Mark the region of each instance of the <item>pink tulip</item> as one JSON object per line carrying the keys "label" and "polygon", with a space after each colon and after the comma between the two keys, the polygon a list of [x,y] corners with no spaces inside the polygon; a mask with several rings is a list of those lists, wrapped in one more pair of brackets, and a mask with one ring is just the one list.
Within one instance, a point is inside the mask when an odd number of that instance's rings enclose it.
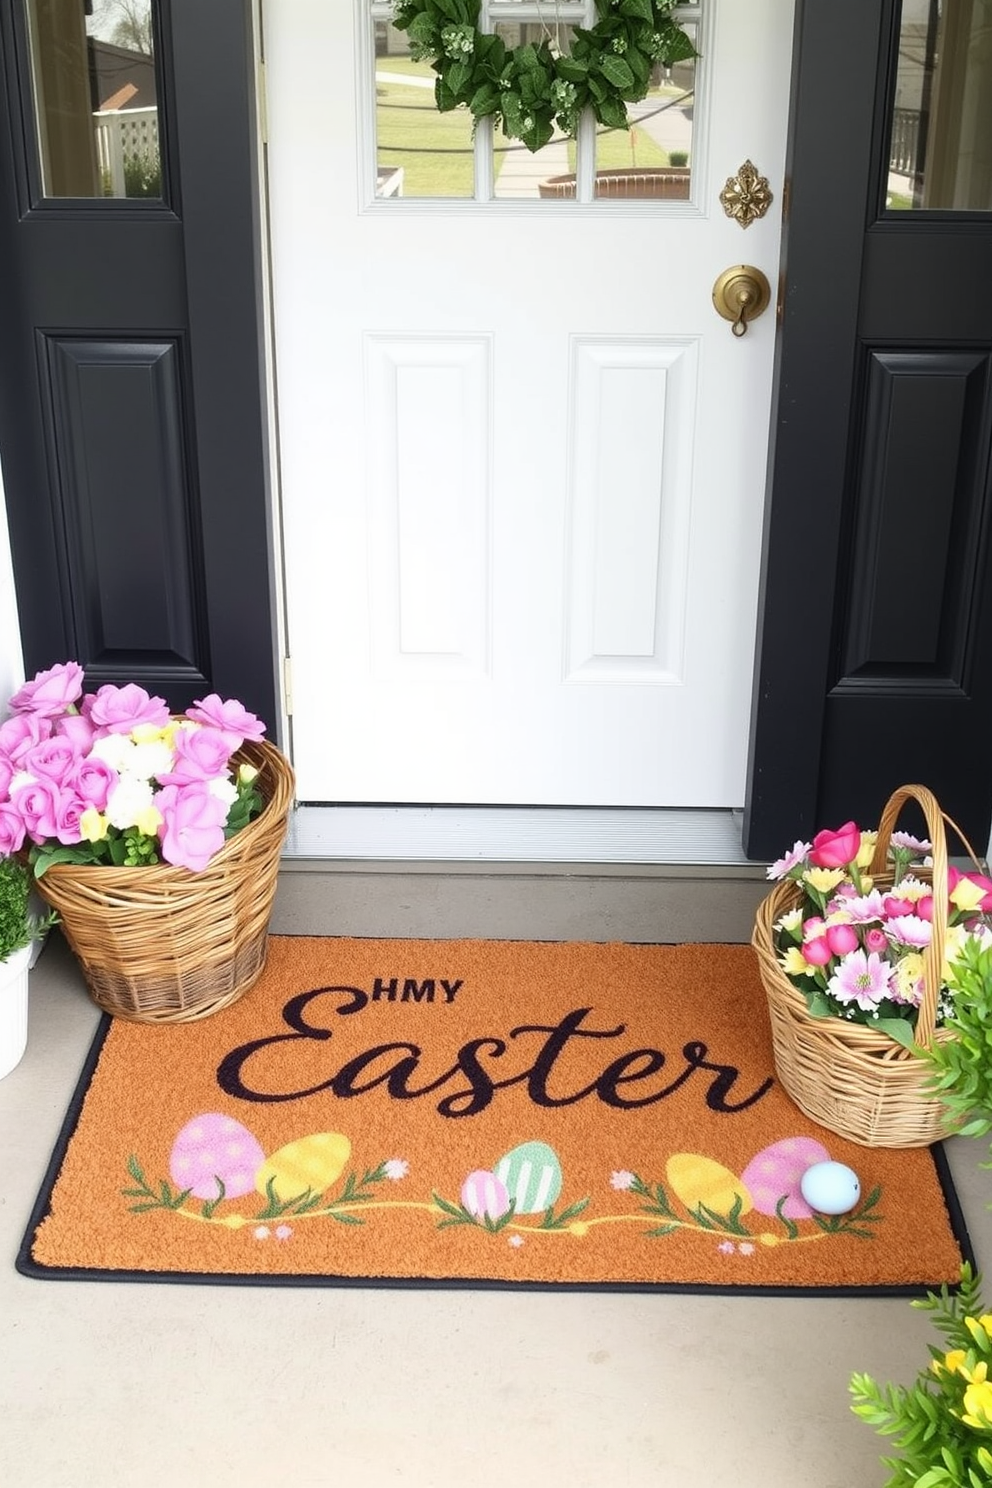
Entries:
{"label": "pink tulip", "polygon": [[977,872],[971,871],[963,873],[952,866],[948,866],[948,890],[950,894],[961,879],[968,879],[984,892],[984,896],[977,908],[984,912],[992,909],[992,879]]}
{"label": "pink tulip", "polygon": [[162,855],[166,862],[197,872],[204,869],[224,842],[224,829],[229,807],[210,792],[204,783],[194,782],[183,786],[169,785],[156,794],[155,803],[163,818],[159,831]]}
{"label": "pink tulip", "polygon": [[895,918],[905,915],[913,914],[915,907],[912,901],[902,898],[897,895],[889,895],[884,898],[884,910],[887,918]]}
{"label": "pink tulip", "polygon": [[809,859],[813,865],[829,869],[845,867],[856,860],[861,846],[861,831],[852,820],[836,830],[823,830],[814,837]]}
{"label": "pink tulip", "polygon": [[857,931],[853,925],[844,923],[827,927],[825,938],[832,955],[843,956],[861,947]]}
{"label": "pink tulip", "polygon": [[83,669],[77,662],[68,662],[40,672],[30,681],[25,683],[12,697],[9,704],[10,710],[15,713],[32,713],[45,717],[55,717],[65,712],[81,696],[83,681]]}
{"label": "pink tulip", "polygon": [[824,966],[832,959],[833,955],[828,942],[827,935],[813,937],[808,941],[804,941],[801,948],[801,954],[808,964],[815,966]]}

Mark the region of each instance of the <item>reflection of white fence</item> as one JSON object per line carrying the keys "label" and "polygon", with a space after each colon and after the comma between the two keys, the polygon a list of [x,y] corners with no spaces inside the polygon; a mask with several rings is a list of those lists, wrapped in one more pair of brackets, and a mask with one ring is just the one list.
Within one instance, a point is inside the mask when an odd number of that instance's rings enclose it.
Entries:
{"label": "reflection of white fence", "polygon": [[105,180],[109,180],[112,197],[126,196],[125,177],[125,163],[136,162],[146,169],[156,168],[159,160],[157,107],[118,111],[114,110],[99,111],[94,114],[98,160],[101,172]]}

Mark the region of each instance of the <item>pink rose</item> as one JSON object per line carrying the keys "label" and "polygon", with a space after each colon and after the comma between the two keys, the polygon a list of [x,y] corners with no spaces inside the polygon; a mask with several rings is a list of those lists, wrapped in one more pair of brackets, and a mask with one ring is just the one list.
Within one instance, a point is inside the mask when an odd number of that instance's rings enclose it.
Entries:
{"label": "pink rose", "polygon": [[861,844],[861,831],[852,820],[836,830],[823,830],[814,837],[808,860],[815,866],[829,869],[846,867],[857,858]]}
{"label": "pink rose", "polygon": [[0,726],[0,752],[15,769],[20,769],[25,755],[39,743],[50,737],[52,730],[51,722],[42,716],[35,714],[21,714],[10,718]]}
{"label": "pink rose", "polygon": [[25,828],[23,819],[15,806],[7,802],[0,802],[0,856],[8,856],[20,851],[25,839]]}
{"label": "pink rose", "polygon": [[31,681],[25,683],[10,699],[10,710],[15,713],[32,713],[51,718],[67,711],[81,695],[83,683],[83,669],[77,662],[69,662],[38,673]]}
{"label": "pink rose", "polygon": [[54,734],[69,739],[79,755],[87,755],[95,736],[95,730],[89,719],[81,714],[67,714],[55,721]]}
{"label": "pink rose", "polygon": [[187,710],[187,717],[219,729],[227,736],[231,754],[239,748],[245,739],[259,741],[265,733],[265,725],[253,714],[248,712],[238,700],[223,700],[215,692],[197,701]]}
{"label": "pink rose", "polygon": [[[9,790],[10,783],[14,773],[12,765],[0,754],[0,800],[6,800]],[[0,855],[2,855],[2,849],[0,849]]]}
{"label": "pink rose", "polygon": [[197,872],[204,869],[224,842],[224,829],[229,807],[210,792],[202,782],[194,782],[183,786],[169,785],[156,794],[155,803],[163,818],[159,833],[162,855],[166,862]]}
{"label": "pink rose", "polygon": [[69,790],[63,790],[56,805],[56,830],[55,835],[58,841],[64,845],[75,845],[83,839],[80,827],[80,817],[87,804]]}
{"label": "pink rose", "polygon": [[11,801],[21,815],[27,835],[36,843],[41,844],[57,835],[61,804],[61,790],[54,781],[42,778],[25,782],[12,792]]}
{"label": "pink rose", "polygon": [[888,941],[884,931],[877,927],[873,927],[866,930],[864,936],[865,949],[870,953],[880,954],[886,951],[888,947]]}
{"label": "pink rose", "polygon": [[838,956],[844,956],[861,947],[857,931],[852,924],[843,923],[827,927],[825,938],[832,954]]}
{"label": "pink rose", "polygon": [[96,757],[79,760],[74,773],[66,783],[86,805],[104,812],[110,791],[118,783],[119,777],[117,772],[103,760]]}
{"label": "pink rose", "polygon": [[139,724],[150,724],[156,727],[163,727],[171,716],[165,699],[150,696],[147,691],[136,684],[131,683],[121,687],[108,684],[100,688],[96,694],[84,698],[84,713],[96,728],[112,733],[128,733]]}
{"label": "pink rose", "polygon": [[42,776],[62,785],[77,764],[78,756],[70,740],[64,737],[53,736],[35,746],[25,754],[21,767],[37,777]]}
{"label": "pink rose", "polygon": [[156,778],[162,785],[173,784],[180,785],[194,780],[207,781],[226,776],[230,756],[229,737],[216,728],[207,726],[194,729],[181,729],[176,732],[173,745],[175,757],[171,771]]}

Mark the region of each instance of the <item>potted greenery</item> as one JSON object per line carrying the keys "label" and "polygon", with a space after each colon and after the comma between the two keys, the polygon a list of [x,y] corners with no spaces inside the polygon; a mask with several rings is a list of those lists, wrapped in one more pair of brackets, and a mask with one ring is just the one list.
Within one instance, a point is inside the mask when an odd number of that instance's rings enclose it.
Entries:
{"label": "potted greenery", "polygon": [[[929,1346],[930,1359],[911,1385],[879,1384],[867,1374],[855,1373],[850,1380],[853,1411],[896,1446],[902,1455],[881,1459],[892,1472],[886,1488],[978,1488],[992,1483],[992,1319],[981,1297],[981,1279],[965,1265],[956,1294],[945,1286],[910,1305],[931,1312],[936,1329],[943,1335],[944,1347]],[[948,987],[954,1001],[945,1022],[957,1037],[934,1045],[922,1055],[931,1067],[933,1086],[959,1135],[984,1138],[992,1129],[992,935],[969,937],[948,969]]]}
{"label": "potted greenery", "polygon": [[16,857],[4,856],[0,858],[0,1079],[19,1063],[26,1047],[28,975],[34,943],[42,938],[58,917],[53,912],[38,917],[32,913],[31,876],[25,865]]}

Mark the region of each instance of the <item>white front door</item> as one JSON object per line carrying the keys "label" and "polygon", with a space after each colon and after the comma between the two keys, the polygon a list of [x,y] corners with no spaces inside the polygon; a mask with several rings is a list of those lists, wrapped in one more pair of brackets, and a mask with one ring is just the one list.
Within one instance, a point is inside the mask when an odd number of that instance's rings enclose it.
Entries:
{"label": "white front door", "polygon": [[[654,164],[683,141],[690,149],[691,199],[593,199],[595,163],[615,165],[617,145],[583,126],[575,200],[540,195],[537,181],[568,174],[573,162],[563,141],[532,160],[523,150],[492,156],[490,134],[415,135],[453,122],[422,108],[432,101],[376,0],[264,0],[274,337],[294,761],[301,801],[739,807],[744,797],[774,334],[774,307],[738,337],[713,308],[712,285],[726,267],[753,263],[777,284],[793,0],[712,0],[678,11],[694,24],[700,57],[691,86],[675,76],[643,105],[644,127],[629,148]],[[775,194],[768,214],[744,229],[721,206],[720,191],[749,158]],[[594,5],[502,0],[491,7],[512,43],[522,25],[595,20]],[[434,152],[440,174],[417,185],[407,138]],[[469,174],[454,178],[448,156],[460,151]]]}

